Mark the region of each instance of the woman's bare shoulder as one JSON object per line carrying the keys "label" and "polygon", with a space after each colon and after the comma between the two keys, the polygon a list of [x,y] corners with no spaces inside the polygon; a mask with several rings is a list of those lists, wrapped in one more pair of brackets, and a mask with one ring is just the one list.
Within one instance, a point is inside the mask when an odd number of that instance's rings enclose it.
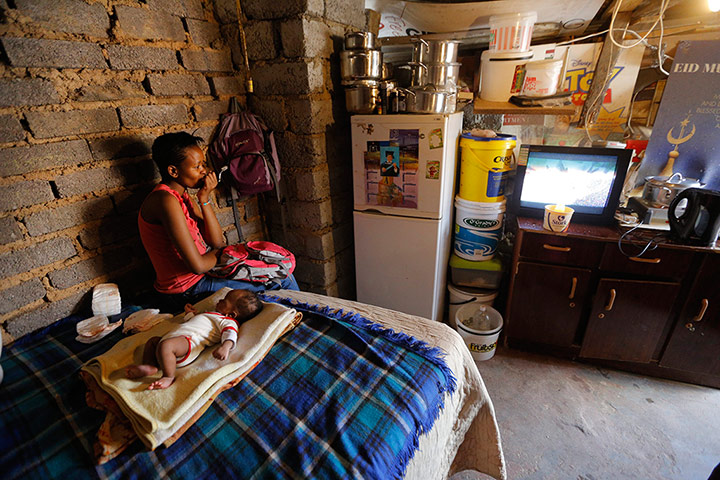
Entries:
{"label": "woman's bare shoulder", "polygon": [[164,190],[154,190],[146,197],[141,206],[140,213],[145,221],[156,224],[162,223],[161,219],[166,216],[180,209],[176,198],[171,193]]}

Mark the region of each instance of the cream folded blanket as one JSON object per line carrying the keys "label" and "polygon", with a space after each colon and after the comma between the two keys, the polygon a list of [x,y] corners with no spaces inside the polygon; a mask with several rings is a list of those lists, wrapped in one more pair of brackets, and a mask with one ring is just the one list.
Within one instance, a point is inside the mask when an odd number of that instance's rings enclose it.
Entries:
{"label": "cream folded blanket", "polygon": [[[125,378],[125,369],[128,365],[141,363],[144,344],[153,336],[161,336],[183,323],[181,314],[148,330],[123,339],[107,352],[87,362],[82,369],[94,377],[100,387],[111,395],[130,422],[138,436],[148,448],[153,449],[169,438],[222,386],[253,368],[266,354],[295,318],[296,310],[274,303],[265,303],[262,312],[239,327],[238,342],[225,361],[219,361],[212,356],[213,346],[206,348],[196,360],[188,366],[177,369],[175,382],[169,388],[160,390],[146,390],[150,382],[161,377],[160,373],[151,377],[132,379]],[[224,288],[195,305],[198,311],[212,310],[219,299],[225,296],[230,289]]]}

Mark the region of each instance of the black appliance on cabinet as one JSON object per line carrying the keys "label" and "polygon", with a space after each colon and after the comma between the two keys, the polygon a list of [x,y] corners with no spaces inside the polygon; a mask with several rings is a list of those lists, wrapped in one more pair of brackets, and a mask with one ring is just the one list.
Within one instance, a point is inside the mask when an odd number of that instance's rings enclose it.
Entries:
{"label": "black appliance on cabinet", "polygon": [[682,243],[706,246],[714,246],[720,232],[720,191],[697,188],[689,188],[682,191],[674,198],[669,207],[668,218],[672,235]]}

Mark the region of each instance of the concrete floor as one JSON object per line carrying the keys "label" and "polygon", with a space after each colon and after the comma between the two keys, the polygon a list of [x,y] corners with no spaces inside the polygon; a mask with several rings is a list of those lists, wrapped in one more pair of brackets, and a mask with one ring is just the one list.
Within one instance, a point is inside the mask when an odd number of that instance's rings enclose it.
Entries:
{"label": "concrete floor", "polygon": [[[632,374],[515,350],[500,349],[493,358],[478,365],[494,405],[500,429],[509,479],[576,479],[580,480],[629,479],[660,479],[705,480],[720,461],[720,390]],[[452,480],[471,480],[489,477],[471,472],[464,472],[454,476]]]}

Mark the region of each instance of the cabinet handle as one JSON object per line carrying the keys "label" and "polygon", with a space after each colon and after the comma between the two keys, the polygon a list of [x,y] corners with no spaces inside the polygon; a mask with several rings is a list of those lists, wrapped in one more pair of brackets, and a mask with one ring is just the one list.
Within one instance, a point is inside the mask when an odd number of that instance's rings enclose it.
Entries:
{"label": "cabinet handle", "polygon": [[608,311],[612,310],[616,296],[616,290],[611,288],[610,293],[610,298],[608,303],[605,307],[605,310]]}
{"label": "cabinet handle", "polygon": [[571,247],[561,247],[545,244],[543,244],[543,248],[550,250],[562,252],[569,252],[571,249]]}
{"label": "cabinet handle", "polygon": [[661,258],[651,258],[653,259],[647,258],[633,257],[629,257],[630,260],[633,261],[641,263],[646,263],[657,264],[661,262]]}
{"label": "cabinet handle", "polygon": [[698,314],[693,318],[693,322],[700,322],[703,318],[706,311],[709,305],[709,303],[708,299],[704,298],[701,302],[701,308]]}
{"label": "cabinet handle", "polygon": [[577,285],[577,277],[573,277],[572,282],[571,290],[569,295],[569,299],[573,299],[574,298]]}

